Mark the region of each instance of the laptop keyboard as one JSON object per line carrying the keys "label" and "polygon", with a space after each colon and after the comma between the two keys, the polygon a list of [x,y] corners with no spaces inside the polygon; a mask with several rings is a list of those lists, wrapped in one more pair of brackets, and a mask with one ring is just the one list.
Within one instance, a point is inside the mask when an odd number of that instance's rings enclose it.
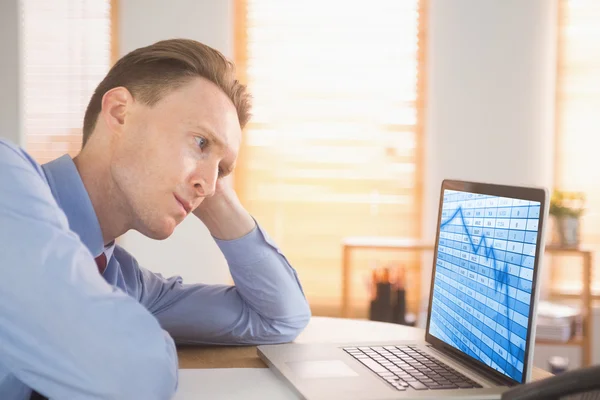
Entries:
{"label": "laptop keyboard", "polygon": [[450,367],[414,346],[386,346],[382,347],[349,347],[343,349],[349,354],[367,367],[399,391],[404,391],[410,388],[417,390],[427,390],[481,388],[482,386]]}

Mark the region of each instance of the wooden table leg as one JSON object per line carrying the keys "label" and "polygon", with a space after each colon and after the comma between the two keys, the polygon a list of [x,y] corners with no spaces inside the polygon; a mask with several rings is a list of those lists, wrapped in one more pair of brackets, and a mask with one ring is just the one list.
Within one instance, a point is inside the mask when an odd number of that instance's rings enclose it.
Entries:
{"label": "wooden table leg", "polygon": [[592,253],[589,252],[584,253],[583,286],[583,299],[585,316],[583,319],[584,322],[583,331],[582,361],[583,367],[591,366],[592,338],[592,328],[593,320],[591,298],[591,285],[592,263]]}
{"label": "wooden table leg", "polygon": [[342,265],[342,300],[341,298],[342,305],[341,316],[344,318],[350,318],[350,263],[350,259],[351,247],[343,244]]}

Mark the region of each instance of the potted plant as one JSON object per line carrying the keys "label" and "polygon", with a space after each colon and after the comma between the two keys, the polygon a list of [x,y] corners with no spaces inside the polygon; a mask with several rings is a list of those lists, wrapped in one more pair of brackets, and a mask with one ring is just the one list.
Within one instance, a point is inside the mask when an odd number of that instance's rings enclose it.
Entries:
{"label": "potted plant", "polygon": [[567,248],[577,248],[580,242],[580,219],[585,209],[585,194],[581,192],[574,192],[554,190],[551,199],[549,212],[554,218],[554,224],[553,241],[556,245]]}

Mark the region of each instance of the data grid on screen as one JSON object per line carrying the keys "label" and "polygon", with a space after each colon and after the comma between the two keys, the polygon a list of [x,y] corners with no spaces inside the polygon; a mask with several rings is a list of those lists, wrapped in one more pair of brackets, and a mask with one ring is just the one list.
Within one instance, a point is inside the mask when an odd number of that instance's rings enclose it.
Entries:
{"label": "data grid on screen", "polygon": [[477,194],[450,190],[444,190],[442,212],[431,309],[430,334],[513,379],[519,382],[523,382],[526,343],[540,210],[540,202]]}

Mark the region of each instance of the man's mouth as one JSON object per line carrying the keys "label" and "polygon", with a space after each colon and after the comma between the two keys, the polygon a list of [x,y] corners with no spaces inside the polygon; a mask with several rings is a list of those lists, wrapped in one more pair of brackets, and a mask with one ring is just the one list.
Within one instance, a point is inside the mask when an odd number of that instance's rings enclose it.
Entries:
{"label": "man's mouth", "polygon": [[192,210],[192,203],[188,202],[187,202],[180,197],[175,194],[176,195],[174,195],[176,199],[180,204],[184,211],[185,211],[186,215],[190,213]]}

